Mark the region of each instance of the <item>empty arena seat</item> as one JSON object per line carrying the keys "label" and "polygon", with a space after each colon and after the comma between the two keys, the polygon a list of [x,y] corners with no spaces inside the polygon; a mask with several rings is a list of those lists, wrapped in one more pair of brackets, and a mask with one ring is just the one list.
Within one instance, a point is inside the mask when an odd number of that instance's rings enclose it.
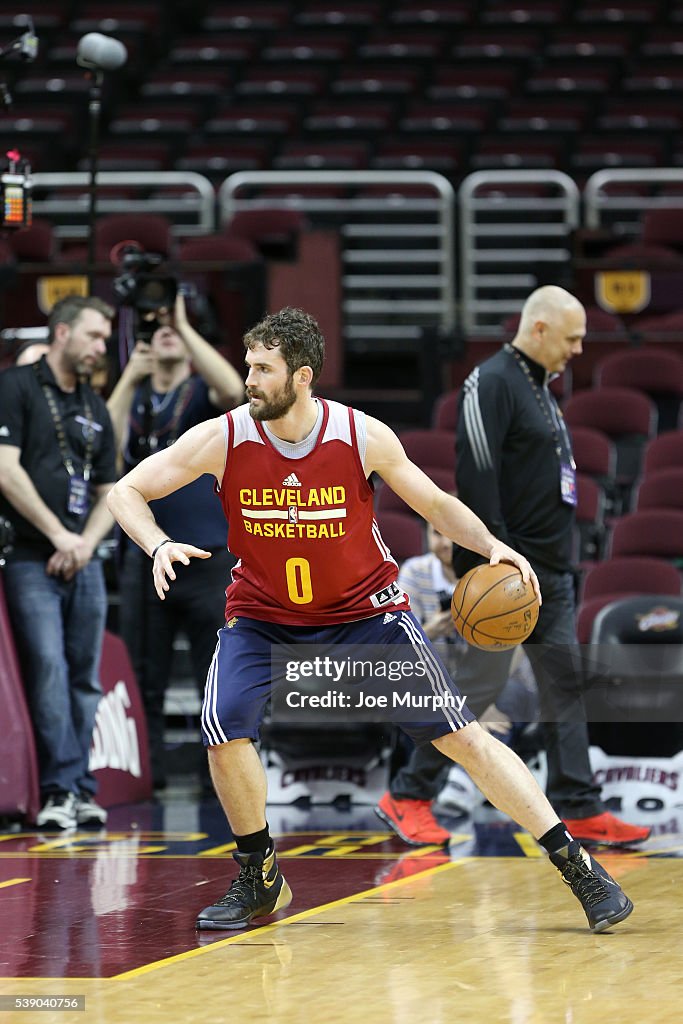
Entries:
{"label": "empty arena seat", "polygon": [[641,480],[637,490],[635,504],[636,510],[651,508],[676,508],[683,509],[683,464],[679,466],[663,468],[645,476]]}
{"label": "empty arena seat", "polygon": [[644,448],[650,439],[655,436],[657,427],[657,414],[655,405],[649,397],[643,393],[630,388],[605,387],[597,390],[576,392],[565,402],[564,415],[570,430],[576,426],[590,427],[601,431],[611,438],[616,448],[616,478],[626,500],[631,486],[640,472]]}
{"label": "empty arena seat", "polygon": [[592,738],[609,753],[628,753],[632,756],[671,756],[680,750],[683,739],[683,599],[679,596],[653,594],[619,598],[604,606],[595,616],[584,660],[586,709]]}
{"label": "empty arena seat", "polygon": [[[377,492],[376,507],[379,514],[387,511],[397,511],[414,516],[418,514],[408,505],[387,485],[383,484]],[[449,493],[453,493],[455,489],[455,480],[454,471],[435,467],[431,467],[425,472],[440,488]]]}
{"label": "empty arena seat", "polygon": [[576,476],[577,496],[576,514],[573,543],[573,559],[581,565],[598,560],[602,555],[605,536],[605,524],[606,496],[604,490],[592,477],[578,472]]}
{"label": "empty arena seat", "polygon": [[643,509],[622,516],[615,521],[612,531],[609,548],[611,556],[638,555],[659,557],[683,565],[683,510],[668,508],[662,509]]}
{"label": "empty arena seat", "polygon": [[455,434],[451,431],[427,429],[400,432],[399,438],[409,458],[427,473],[430,468],[454,470],[455,462]]}
{"label": "empty arena seat", "polygon": [[221,345],[225,356],[236,366],[242,366],[244,356],[242,338],[247,329],[260,319],[265,301],[265,271],[260,253],[256,245],[247,238],[223,233],[187,239],[178,246],[178,259],[183,267],[183,278],[196,286],[199,293],[208,301],[215,328],[212,332]]}
{"label": "empty arena seat", "polygon": [[460,392],[460,388],[456,388],[441,395],[435,402],[432,414],[432,427],[437,430],[455,432],[457,424],[457,418],[458,400]]}
{"label": "empty arena seat", "polygon": [[612,353],[602,359],[595,365],[594,382],[598,388],[614,386],[634,388],[648,395],[656,405],[658,416],[658,432],[673,429],[677,426],[683,395],[683,356],[670,350],[649,346],[639,349],[627,349]]}
{"label": "empty arena seat", "polygon": [[426,544],[425,533],[421,520],[414,515],[392,509],[378,512],[376,517],[382,538],[396,561],[400,563],[406,559],[424,553]]}
{"label": "empty arena seat", "polygon": [[672,206],[662,208],[648,209],[643,213],[641,239],[644,244],[665,245],[676,249],[683,250],[683,208]]}
{"label": "empty arena seat", "polygon": [[680,571],[668,561],[654,557],[634,556],[616,556],[597,563],[587,571],[583,579],[581,589],[581,600],[585,601],[605,595],[644,593],[656,593],[674,595],[680,595],[682,582]]}
{"label": "empty arena seat", "polygon": [[273,207],[269,208],[239,211],[234,214],[225,226],[225,232],[246,239],[258,248],[261,252],[271,254],[290,252],[294,249],[298,235],[308,227],[308,220],[303,211]]}
{"label": "empty arena seat", "polygon": [[113,247],[124,241],[133,241],[138,243],[144,251],[169,256],[173,250],[173,238],[169,219],[161,214],[147,213],[137,213],[135,214],[114,214],[103,216],[98,221],[95,229],[96,259],[101,260],[109,259]]}
{"label": "empty arena seat", "polygon": [[643,475],[649,475],[655,471],[669,466],[676,467],[683,466],[683,430],[677,430],[664,433],[650,441],[645,450],[643,462]]}

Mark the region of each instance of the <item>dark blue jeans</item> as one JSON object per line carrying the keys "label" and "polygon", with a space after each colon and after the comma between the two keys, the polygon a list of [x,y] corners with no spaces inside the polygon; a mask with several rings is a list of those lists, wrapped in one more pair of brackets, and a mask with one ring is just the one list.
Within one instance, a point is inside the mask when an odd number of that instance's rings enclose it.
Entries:
{"label": "dark blue jeans", "polygon": [[[525,646],[539,689],[541,729],[548,760],[547,796],[559,815],[569,818],[588,817],[603,811],[599,788],[593,784],[588,752],[588,733],[583,695],[583,675],[575,628],[575,604],[573,576],[569,573],[559,573],[537,570],[543,599],[537,626]],[[462,659],[456,681],[471,711],[478,716],[501,695],[508,678],[513,651],[494,653],[470,648]],[[450,761],[430,744],[414,750],[409,760],[391,783],[391,792],[396,799],[433,799],[443,784]]]}
{"label": "dark blue jeans", "polygon": [[60,791],[96,793],[96,781],[88,769],[89,753],[96,713],[102,694],[98,673],[106,615],[107,601],[101,562],[93,559],[69,581],[46,574],[44,561],[17,561],[8,563],[3,570],[7,605],[19,657],[37,744],[42,797]]}

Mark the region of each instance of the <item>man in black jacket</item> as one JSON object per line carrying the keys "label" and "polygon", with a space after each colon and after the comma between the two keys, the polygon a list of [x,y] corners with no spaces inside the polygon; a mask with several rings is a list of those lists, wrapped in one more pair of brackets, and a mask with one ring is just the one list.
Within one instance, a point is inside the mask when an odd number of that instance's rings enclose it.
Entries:
{"label": "man in black jacket", "polygon": [[[470,373],[461,392],[456,441],[456,476],[458,497],[481,517],[491,531],[528,558],[539,578],[543,598],[538,623],[526,647],[539,688],[542,728],[548,763],[547,795],[577,839],[619,846],[645,841],[651,830],[623,823],[603,808],[599,788],[593,783],[588,752],[588,732],[581,688],[581,672],[575,627],[575,597],[571,550],[576,501],[576,476],[570,437],[558,405],[547,384],[581,351],[586,329],[585,311],[578,300],[562,288],[547,285],[534,291],[525,302],[516,338]],[[406,842],[416,845],[433,842],[441,829],[431,814],[425,818],[425,802],[437,796],[449,764],[433,746],[416,747],[407,765],[399,771],[376,811]],[[464,660],[457,682],[471,710],[478,715],[499,696],[508,677],[513,652],[490,653],[471,648]],[[454,567],[459,577],[478,563],[472,552],[455,548]]]}
{"label": "man in black jacket", "polygon": [[22,669],[37,745],[42,807],[34,823],[49,830],[104,825],[108,814],[95,800],[96,780],[89,768],[89,750],[98,706],[102,695],[98,672],[107,608],[103,570],[97,555],[98,544],[114,525],[105,499],[116,478],[113,430],[104,401],[90,386],[90,378],[104,357],[115,311],[99,298],[70,295],[56,303],[49,317],[49,351],[34,364],[9,368],[0,375],[0,514],[12,522],[17,537],[3,572],[6,599]]}

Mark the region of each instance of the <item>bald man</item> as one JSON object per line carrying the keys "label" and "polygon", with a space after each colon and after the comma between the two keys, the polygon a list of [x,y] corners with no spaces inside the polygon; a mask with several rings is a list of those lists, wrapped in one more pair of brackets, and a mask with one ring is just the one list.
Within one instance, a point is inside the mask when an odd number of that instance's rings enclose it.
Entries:
{"label": "bald man", "polygon": [[[605,810],[599,788],[593,783],[588,752],[588,732],[581,686],[581,668],[575,626],[575,592],[572,565],[572,543],[576,501],[576,476],[571,440],[560,409],[548,385],[581,351],[586,332],[585,309],[573,295],[558,286],[544,286],[534,291],[524,303],[516,338],[471,372],[461,391],[456,438],[456,476],[458,497],[482,519],[493,534],[526,556],[539,577],[543,601],[537,626],[525,646],[539,689],[542,732],[548,760],[547,796],[577,840],[627,847],[647,839],[651,830],[624,823]],[[430,806],[446,778],[448,764],[435,748],[417,748],[375,810],[406,841],[414,845],[448,842],[448,834],[435,819]],[[472,648],[457,678],[459,688],[477,717],[500,695],[509,675],[513,652],[482,652]],[[456,547],[453,566],[459,577],[478,563],[472,553]]]}

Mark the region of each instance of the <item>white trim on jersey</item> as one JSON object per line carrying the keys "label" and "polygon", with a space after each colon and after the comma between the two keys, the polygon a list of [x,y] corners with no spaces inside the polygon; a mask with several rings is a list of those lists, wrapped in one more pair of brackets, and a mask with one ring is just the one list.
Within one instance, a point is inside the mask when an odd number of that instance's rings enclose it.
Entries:
{"label": "white trim on jersey", "polygon": [[392,555],[388,547],[381,536],[378,524],[375,518],[373,518],[372,527],[372,531],[373,537],[378,548],[383,557],[383,560],[390,562],[396,565],[398,564]]}
{"label": "white trim on jersey", "polygon": [[322,445],[328,441],[339,440],[351,447],[352,442],[348,411],[348,407],[334,401],[327,400],[328,412],[328,420],[321,441]]}
{"label": "white trim on jersey", "polygon": [[492,469],[493,464],[478,397],[479,369],[477,367],[467,379],[464,386],[464,394],[462,406],[466,432],[472,449],[475,462],[477,469],[481,472]]}
{"label": "white trim on jersey", "polygon": [[249,412],[249,403],[240,406],[235,409],[231,410],[233,425],[233,449],[242,443],[249,441],[265,445],[264,441],[257,429],[254,421]]}
{"label": "white trim on jersey", "polygon": [[452,731],[456,731],[468,723],[456,709],[449,706],[446,702],[451,692],[443,670],[429,645],[424,640],[422,635],[408,615],[401,615],[399,625],[409,637],[413,649],[427,668],[427,674],[433,694],[444,699],[445,706],[440,709],[443,713]]}

